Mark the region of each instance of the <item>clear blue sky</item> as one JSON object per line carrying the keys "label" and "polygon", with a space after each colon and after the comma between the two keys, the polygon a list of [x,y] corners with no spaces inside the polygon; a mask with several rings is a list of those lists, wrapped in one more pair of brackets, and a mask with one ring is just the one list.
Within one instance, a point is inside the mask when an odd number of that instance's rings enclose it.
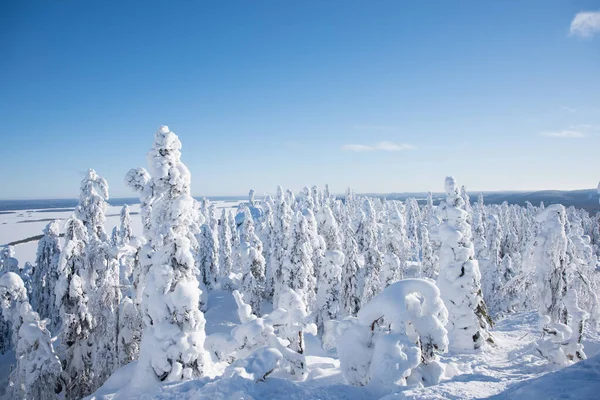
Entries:
{"label": "clear blue sky", "polygon": [[600,3],[596,1],[226,1],[25,1],[7,0],[0,2],[0,113],[3,133],[0,144],[1,198],[77,198],[82,172],[91,167],[108,180],[113,197],[134,197],[122,181],[130,167],[146,166],[146,155],[158,126],[167,124],[183,142],[183,159],[191,171],[194,195],[237,195],[254,188],[258,194],[275,191],[277,183],[297,191],[306,185],[329,183],[332,191],[340,193],[349,186],[358,192],[442,191],[445,176],[451,174],[472,190],[593,188],[600,178],[600,33],[570,34],[571,23],[579,11],[600,11]]}

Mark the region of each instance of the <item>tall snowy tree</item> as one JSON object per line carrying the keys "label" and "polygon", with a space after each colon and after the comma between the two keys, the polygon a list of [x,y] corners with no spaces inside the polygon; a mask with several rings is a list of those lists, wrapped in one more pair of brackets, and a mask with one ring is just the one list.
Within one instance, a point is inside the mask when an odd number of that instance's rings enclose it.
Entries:
{"label": "tall snowy tree", "polygon": [[318,281],[316,304],[316,321],[319,332],[323,333],[325,321],[337,320],[340,310],[340,292],[342,268],[345,256],[341,251],[334,250],[332,251],[327,251],[325,257],[325,261],[320,270]]}
{"label": "tall snowy tree", "polygon": [[247,207],[244,212],[244,220],[240,237],[240,252],[242,276],[241,290],[247,303],[252,307],[252,309],[257,316],[261,316],[261,305],[265,281],[265,261],[262,252],[262,243],[255,232],[254,223],[250,212]]}
{"label": "tall snowy tree", "polygon": [[50,333],[45,327],[45,323],[33,309],[29,303],[23,282],[17,274],[9,272],[0,277],[0,303],[4,317],[12,322],[13,338],[15,349],[16,366],[10,376],[7,391],[10,398],[19,399],[43,400],[60,399],[64,388],[64,384],[61,377],[61,363],[54,350]]}
{"label": "tall snowy tree", "polygon": [[59,326],[60,322],[59,312],[55,306],[55,288],[58,277],[58,265],[61,249],[58,220],[49,223],[45,228],[43,232],[44,234],[38,243],[35,267],[32,280],[31,305],[38,313],[42,319],[48,318],[50,321],[49,327],[52,332]]}
{"label": "tall snowy tree", "polygon": [[86,176],[81,183],[79,202],[75,210],[75,214],[78,219],[82,221],[87,230],[90,239],[98,239],[106,242],[107,238],[104,225],[106,220],[105,215],[107,206],[106,201],[109,197],[108,192],[108,185],[105,179],[99,176],[94,169],[89,169]]}
{"label": "tall snowy tree", "polygon": [[232,247],[232,239],[231,224],[229,220],[230,214],[223,208],[220,222],[218,226],[219,242],[219,263],[220,261],[219,272],[222,278],[227,278],[232,271],[233,262]]}
{"label": "tall snowy tree", "polygon": [[194,202],[190,194],[190,172],[181,161],[181,143],[176,135],[163,125],[155,134],[154,145],[148,155],[154,190],[154,197],[151,215],[151,240],[154,250],[142,301],[145,324],[138,367],[134,379],[140,384],[148,379],[176,381],[201,376],[209,359],[204,347],[205,333],[204,329],[205,321],[203,313],[199,309],[201,292],[197,278],[198,273],[192,252],[194,237],[191,225],[196,221]]}
{"label": "tall snowy tree", "polygon": [[458,351],[478,349],[491,339],[488,330],[491,324],[482,295],[480,284],[480,273],[478,263],[474,256],[474,250],[471,238],[471,228],[467,221],[467,213],[464,209],[464,202],[459,193],[454,177],[448,177],[445,182],[446,200],[441,205],[442,224],[440,228],[441,245],[440,254],[440,270],[437,282],[442,298],[448,309],[449,315],[447,327],[451,349]]}
{"label": "tall snowy tree", "polygon": [[[288,243],[286,257],[282,265],[281,282],[283,289],[288,288],[292,289],[301,296],[304,304],[308,310],[314,304],[316,281],[312,256],[313,252],[311,239],[308,228],[308,222],[301,212],[297,211],[294,218]],[[277,298],[277,303],[278,307],[280,299]]]}
{"label": "tall snowy tree", "polygon": [[65,228],[65,245],[61,253],[58,268],[59,277],[55,288],[56,306],[60,311],[62,326],[60,333],[64,374],[67,384],[66,399],[79,399],[91,393],[93,389],[92,346],[90,339],[90,333],[93,327],[94,319],[89,308],[89,280],[90,275],[86,268],[85,241],[87,237],[87,232],[82,222],[77,217],[72,217],[67,222]]}
{"label": "tall snowy tree", "polygon": [[[531,261],[535,267],[535,275],[539,293],[539,311],[541,318],[540,324],[545,337],[537,343],[541,355],[558,364],[567,364],[572,361],[586,358],[581,341],[581,336],[577,333],[583,331],[584,317],[577,303],[577,293],[569,291],[567,249],[568,241],[565,230],[566,220],[566,211],[563,205],[552,204],[546,208],[535,217],[540,224],[539,232],[532,246]],[[575,325],[569,328],[569,324]]]}
{"label": "tall snowy tree", "polygon": [[288,282],[284,281],[290,276],[284,276],[283,268],[288,254],[288,248],[290,241],[290,232],[292,220],[292,211],[285,198],[284,192],[282,187],[278,186],[275,200],[273,233],[271,239],[270,247],[272,250],[269,264],[272,270],[273,281],[273,294],[274,304],[277,304],[278,298],[281,291],[288,287]]}

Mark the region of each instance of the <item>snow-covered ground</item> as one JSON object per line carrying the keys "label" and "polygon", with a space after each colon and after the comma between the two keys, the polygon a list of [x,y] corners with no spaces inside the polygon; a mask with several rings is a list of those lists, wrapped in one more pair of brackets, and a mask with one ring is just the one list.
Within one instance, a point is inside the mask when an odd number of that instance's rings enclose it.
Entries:
{"label": "snow-covered ground", "polygon": [[[440,359],[446,366],[446,377],[440,384],[424,388],[407,387],[383,397],[387,400],[402,399],[478,399],[491,397],[497,399],[600,399],[600,337],[595,333],[587,332],[585,347],[590,360],[560,370],[538,355],[533,342],[538,338],[537,312],[512,314],[497,323],[492,331],[495,344],[480,352],[458,355],[447,354]],[[241,377],[197,380],[146,388],[148,390],[133,389],[128,387],[136,366],[135,362],[120,369],[89,399],[107,400],[128,399],[282,399],[290,400],[297,399],[365,399],[382,398],[382,393],[370,387],[358,387],[347,385],[342,377],[335,351],[329,353],[322,350],[320,341],[315,336],[307,335],[306,343],[308,370],[307,380],[296,382],[270,375],[263,383]],[[235,302],[230,292],[216,291],[210,293],[209,308],[205,315],[207,335],[229,332],[239,321]],[[217,363],[214,367],[215,374],[222,371],[224,366]]]}

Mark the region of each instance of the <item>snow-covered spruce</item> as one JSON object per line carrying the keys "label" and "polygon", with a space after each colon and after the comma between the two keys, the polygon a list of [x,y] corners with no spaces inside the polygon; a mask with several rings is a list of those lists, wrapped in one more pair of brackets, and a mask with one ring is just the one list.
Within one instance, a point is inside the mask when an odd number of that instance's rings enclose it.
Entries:
{"label": "snow-covered spruce", "polygon": [[383,292],[376,296],[359,311],[357,318],[351,317],[340,322],[337,327],[336,345],[342,373],[348,383],[359,386],[369,385],[382,392],[391,391],[398,385],[421,383],[427,385],[437,384],[441,379],[445,369],[437,359],[437,355],[446,351],[448,346],[447,330],[443,327],[447,321],[448,313],[441,299],[439,290],[432,281],[420,279],[406,279],[389,285]]}
{"label": "snow-covered spruce", "polygon": [[487,342],[493,342],[488,332],[491,323],[483,298],[480,283],[480,274],[478,262],[474,258],[474,250],[471,238],[471,228],[467,222],[467,213],[464,209],[464,202],[459,193],[454,177],[448,177],[445,182],[446,200],[440,206],[440,213],[442,220],[442,224],[439,228],[441,243],[439,260],[440,268],[437,284],[449,313],[448,322],[448,333],[450,344],[450,349],[457,352],[478,349]]}
{"label": "snow-covered spruce", "polygon": [[81,183],[79,202],[75,210],[75,216],[82,221],[87,230],[88,235],[90,239],[98,239],[104,241],[107,239],[105,229],[105,214],[107,206],[106,201],[109,197],[108,192],[108,185],[105,179],[99,176],[94,169],[89,169],[86,176]]}
{"label": "snow-covered spruce", "polygon": [[345,259],[344,254],[340,251],[327,251],[325,255],[325,260],[319,272],[316,302],[316,321],[319,332],[323,332],[326,322],[332,320],[337,320],[340,313],[340,290],[342,269]]}
{"label": "snow-covered spruce", "polygon": [[61,253],[58,268],[59,276],[55,290],[57,310],[59,309],[62,322],[60,333],[61,348],[59,350],[64,369],[64,378],[67,383],[66,399],[78,399],[92,392],[93,388],[92,354],[92,344],[90,340],[90,333],[95,322],[89,308],[89,285],[90,275],[86,269],[85,240],[87,236],[86,228],[78,218],[72,216],[65,225],[65,245]]}
{"label": "snow-covered spruce", "polygon": [[239,252],[240,267],[242,275],[241,290],[245,299],[250,305],[255,314],[261,316],[261,305],[265,283],[265,260],[262,253],[262,243],[255,232],[253,219],[247,207],[244,212],[244,219],[241,230]]}
{"label": "snow-covered spruce", "polygon": [[49,329],[54,332],[56,328],[60,325],[60,317],[59,312],[55,305],[55,288],[58,277],[58,265],[61,249],[61,245],[59,237],[59,224],[56,220],[51,222],[45,227],[43,236],[38,243],[36,259],[34,272],[32,278],[31,303],[32,307],[36,310],[42,319],[48,318],[50,320]]}
{"label": "snow-covered spruce", "polygon": [[40,320],[39,315],[34,311],[29,303],[23,282],[17,274],[8,271],[0,279],[0,303],[4,317],[11,321],[15,348],[16,366],[10,376],[9,385],[7,392],[10,398],[19,399],[43,400],[58,399],[64,388],[64,383],[61,377],[62,370],[60,361],[54,350],[50,333],[46,328],[46,320]]}
{"label": "snow-covered spruce", "polygon": [[150,238],[154,250],[146,281],[142,303],[145,324],[138,366],[134,380],[141,385],[148,379],[174,381],[202,376],[209,358],[204,348],[205,330],[205,318],[199,307],[201,294],[192,249],[195,241],[193,225],[196,220],[194,202],[190,194],[190,173],[180,159],[181,141],[166,126],[162,126],[155,134],[154,145],[148,156],[151,172],[154,194],[151,215],[151,227]]}
{"label": "snow-covered spruce", "polygon": [[586,358],[581,341],[581,335],[587,314],[578,307],[577,300],[577,294],[573,291],[569,291],[567,255],[567,237],[565,232],[566,216],[566,211],[563,205],[550,205],[535,218],[540,224],[540,231],[533,245],[532,262],[535,267],[535,272],[539,295],[540,327],[544,335],[538,343],[538,350],[542,356],[557,364],[564,365]]}

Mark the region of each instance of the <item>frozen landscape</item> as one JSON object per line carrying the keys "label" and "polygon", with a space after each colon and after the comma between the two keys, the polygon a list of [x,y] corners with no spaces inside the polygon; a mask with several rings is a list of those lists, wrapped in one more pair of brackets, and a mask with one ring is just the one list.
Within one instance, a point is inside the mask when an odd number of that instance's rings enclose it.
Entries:
{"label": "frozen landscape", "polygon": [[600,12],[598,0],[436,1],[303,0],[144,1],[0,0],[0,120],[0,400],[283,400],[600,399]]}
{"label": "frozen landscape", "polygon": [[439,202],[430,194],[425,205],[410,197],[403,201],[360,196],[350,190],[338,197],[313,185],[297,193],[280,188],[258,200],[251,189],[247,201],[213,201],[190,197],[191,175],[181,160],[181,141],[165,125],[157,131],[148,157],[150,169],[132,168],[125,176],[126,185],[139,194],[139,205],[109,206],[109,183],[91,169],[83,180],[76,208],[6,211],[0,217],[1,265],[0,288],[2,308],[0,377],[5,398],[44,399],[197,399],[334,399],[597,398],[600,387],[600,303],[597,296],[600,283],[600,216],[572,206],[487,204],[482,195],[474,202],[452,176],[442,181],[445,195]]}

